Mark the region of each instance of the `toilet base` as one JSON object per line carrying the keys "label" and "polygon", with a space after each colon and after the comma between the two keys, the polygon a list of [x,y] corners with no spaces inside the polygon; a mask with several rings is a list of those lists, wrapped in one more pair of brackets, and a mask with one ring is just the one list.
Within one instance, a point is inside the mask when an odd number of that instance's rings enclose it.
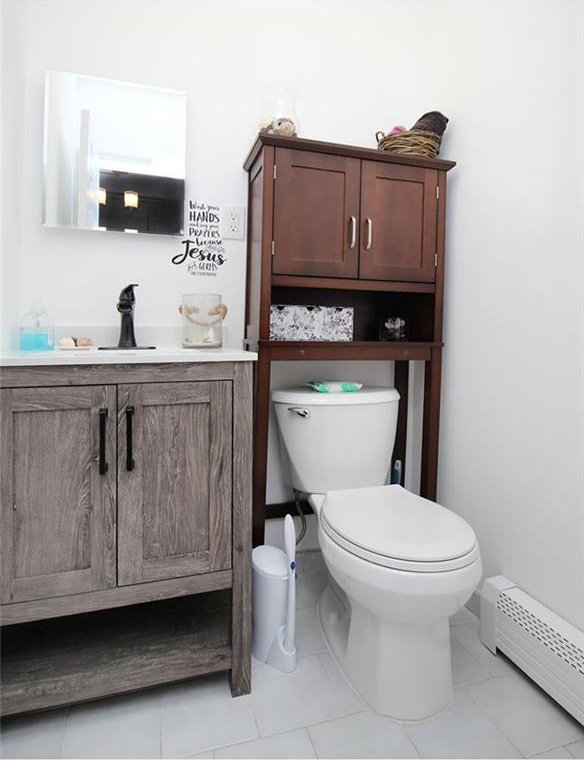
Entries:
{"label": "toilet base", "polygon": [[377,713],[399,720],[408,721],[424,720],[438,713],[451,703],[453,696],[451,669],[449,622],[447,618],[426,625],[401,623],[379,618],[346,596],[334,581],[324,590],[319,603],[319,617],[324,637],[328,647],[350,684]]}

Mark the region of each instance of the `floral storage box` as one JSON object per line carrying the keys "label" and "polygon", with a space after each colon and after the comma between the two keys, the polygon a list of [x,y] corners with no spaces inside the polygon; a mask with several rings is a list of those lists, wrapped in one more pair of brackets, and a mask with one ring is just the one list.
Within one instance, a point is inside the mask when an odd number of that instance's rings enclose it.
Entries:
{"label": "floral storage box", "polygon": [[351,341],[353,337],[353,307],[334,307],[287,305],[273,304],[270,310],[270,340],[285,341]]}
{"label": "floral storage box", "polygon": [[353,341],[354,312],[353,307],[325,307],[325,312],[323,330],[324,340],[331,341]]}

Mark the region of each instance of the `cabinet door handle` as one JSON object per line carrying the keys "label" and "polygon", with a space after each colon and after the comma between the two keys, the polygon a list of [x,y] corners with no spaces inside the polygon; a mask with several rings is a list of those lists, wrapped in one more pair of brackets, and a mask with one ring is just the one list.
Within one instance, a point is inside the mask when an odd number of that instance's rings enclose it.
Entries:
{"label": "cabinet door handle", "polygon": [[106,428],[108,413],[108,408],[101,408],[99,411],[99,474],[102,475],[106,474],[108,470],[108,464],[106,460]]}
{"label": "cabinet door handle", "polygon": [[355,248],[356,243],[357,225],[357,221],[355,216],[351,215],[350,217],[351,227],[351,237],[349,247],[351,249]]}
{"label": "cabinet door handle", "polygon": [[135,407],[129,404],[126,408],[126,471],[132,471],[135,466],[135,462],[133,458],[133,419],[135,411]]}
{"label": "cabinet door handle", "polygon": [[371,218],[367,217],[366,220],[367,234],[367,238],[365,248],[365,250],[370,250],[372,246],[373,224]]}

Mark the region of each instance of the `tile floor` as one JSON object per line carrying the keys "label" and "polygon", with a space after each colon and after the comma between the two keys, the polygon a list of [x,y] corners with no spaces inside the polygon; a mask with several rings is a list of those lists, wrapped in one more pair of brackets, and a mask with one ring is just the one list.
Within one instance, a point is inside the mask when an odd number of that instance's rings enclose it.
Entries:
{"label": "tile floor", "polygon": [[465,608],[452,621],[453,676],[456,689],[455,701],[441,716],[420,724],[403,724],[374,715],[348,687],[327,652],[316,619],[316,602],[327,578],[318,552],[299,554],[297,646],[300,657],[294,674],[281,673],[254,662],[252,695],[231,699],[225,674],[126,696],[25,717],[7,719],[2,726],[2,757],[7,758],[448,758],[584,758],[584,729],[502,656],[495,657],[479,643],[477,619]]}

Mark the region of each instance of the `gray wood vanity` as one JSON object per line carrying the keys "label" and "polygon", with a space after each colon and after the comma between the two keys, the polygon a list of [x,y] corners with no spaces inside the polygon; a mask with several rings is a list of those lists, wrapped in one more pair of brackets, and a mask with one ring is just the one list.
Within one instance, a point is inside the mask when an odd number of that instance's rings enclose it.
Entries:
{"label": "gray wood vanity", "polygon": [[0,374],[2,579],[0,591],[2,634],[2,715],[35,710],[143,688],[217,671],[230,671],[233,696],[250,691],[251,659],[251,519],[252,353],[220,350],[174,353],[174,358],[153,351],[151,356],[65,357],[43,357],[43,363],[25,365],[5,360]]}

